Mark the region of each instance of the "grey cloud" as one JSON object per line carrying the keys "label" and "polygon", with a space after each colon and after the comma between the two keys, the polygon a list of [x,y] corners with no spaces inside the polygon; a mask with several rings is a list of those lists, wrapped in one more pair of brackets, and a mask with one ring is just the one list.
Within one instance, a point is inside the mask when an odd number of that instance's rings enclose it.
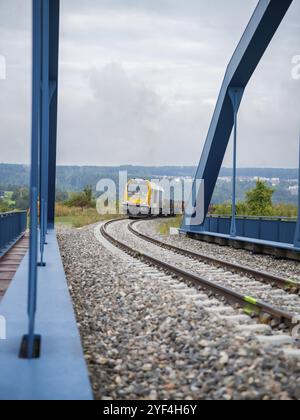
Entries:
{"label": "grey cloud", "polygon": [[31,47],[30,34],[31,22],[30,1],[26,0],[14,0],[12,1],[0,0],[0,55],[4,56],[6,61],[6,80],[0,80],[0,107],[1,111],[0,118],[0,162],[28,162],[29,158],[29,149],[31,117],[30,113],[31,99],[30,95],[31,83],[30,68],[31,70]]}
{"label": "grey cloud", "polygon": [[[191,118],[190,112],[183,108],[180,113],[178,109],[172,109],[154,92],[146,87],[141,80],[134,79],[117,63],[109,63],[101,71],[93,70],[90,74],[90,87],[92,95],[76,103],[69,100],[70,96],[66,96],[61,105],[67,113],[68,123],[60,124],[61,128],[60,137],[65,138],[64,147],[61,151],[69,163],[74,163],[74,152],[67,156],[68,150],[76,151],[81,154],[83,160],[87,159],[94,164],[118,164],[122,155],[122,162],[149,164],[160,164],[164,158],[169,164],[178,162],[178,154],[186,159],[189,153],[188,146],[192,147],[199,130],[200,118]],[[74,114],[84,116],[75,127],[71,121]],[[79,148],[73,138],[81,138]]]}
{"label": "grey cloud", "polygon": [[[60,98],[59,103],[59,163],[94,164],[141,163],[146,164],[197,164],[203,145],[227,63],[256,5],[257,0],[227,0],[142,0],[61,0]],[[248,87],[240,113],[239,142],[239,162],[241,166],[296,166],[297,136],[300,123],[298,114],[300,82],[291,79],[291,60],[293,55],[299,54],[300,25],[300,0],[295,0],[287,16]],[[0,104],[2,112],[0,119],[0,161],[21,162],[28,160],[30,125],[30,0],[0,0],[0,53],[8,59],[8,80],[1,84]],[[231,153],[229,148],[225,163],[230,165]]]}

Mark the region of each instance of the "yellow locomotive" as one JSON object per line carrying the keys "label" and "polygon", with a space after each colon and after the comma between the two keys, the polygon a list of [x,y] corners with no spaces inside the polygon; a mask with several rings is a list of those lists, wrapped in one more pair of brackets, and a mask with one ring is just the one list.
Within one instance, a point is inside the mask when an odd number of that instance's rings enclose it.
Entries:
{"label": "yellow locomotive", "polygon": [[154,183],[147,180],[139,179],[132,179],[127,183],[123,205],[123,211],[127,214],[132,217],[143,217],[158,216],[163,214],[163,209],[165,197],[164,190],[159,186]]}

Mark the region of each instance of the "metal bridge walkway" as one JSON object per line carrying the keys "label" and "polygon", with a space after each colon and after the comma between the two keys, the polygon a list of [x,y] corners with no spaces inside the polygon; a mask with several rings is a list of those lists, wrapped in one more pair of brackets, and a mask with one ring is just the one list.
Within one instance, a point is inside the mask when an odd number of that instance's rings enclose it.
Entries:
{"label": "metal bridge walkway", "polygon": [[0,258],[0,301],[1,301],[13,278],[25,256],[28,250],[29,245],[29,241],[27,236],[22,237],[17,243],[4,257]]}
{"label": "metal bridge walkway", "polygon": [[39,289],[38,293],[39,303],[36,315],[36,331],[42,337],[40,351],[41,355],[38,359],[25,360],[19,357],[20,347],[20,339],[27,327],[27,319],[25,315],[27,310],[27,294],[29,253],[27,253],[16,273],[0,305],[1,316],[6,320],[7,339],[0,342],[0,400],[89,400],[93,398],[77,325],[58,246],[55,229],[49,229],[45,256],[47,260],[47,267],[38,269],[39,279]]}

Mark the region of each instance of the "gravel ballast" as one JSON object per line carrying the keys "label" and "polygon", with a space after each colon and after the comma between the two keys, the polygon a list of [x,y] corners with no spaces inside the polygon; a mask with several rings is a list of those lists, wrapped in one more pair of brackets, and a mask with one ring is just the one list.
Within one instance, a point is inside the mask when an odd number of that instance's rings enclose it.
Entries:
{"label": "gravel ballast", "polygon": [[[130,221],[127,220],[123,221],[118,221],[109,227],[109,231],[112,236],[132,247],[138,251],[152,256],[162,261],[199,276],[215,283],[233,290],[246,296],[250,296],[273,305],[278,308],[296,315],[300,314],[300,297],[294,294],[291,294],[279,289],[242,275],[235,275],[226,269],[213,267],[211,265],[177,254],[172,251],[163,249],[155,244],[152,244],[138,237],[129,231],[128,228]],[[144,222],[139,222],[137,226],[143,226]]]}
{"label": "gravel ballast", "polygon": [[96,399],[185,399],[190,400],[215,399],[300,399],[300,361],[286,358],[277,348],[265,348],[248,334],[238,333],[221,319],[209,313],[182,289],[170,288],[163,275],[155,277],[147,273],[147,267],[141,264],[138,270],[135,262],[129,258],[123,259],[110,251],[97,240],[92,226],[78,230],[60,230],[58,234],[61,252],[80,331],[86,358]]}
{"label": "gravel ballast", "polygon": [[185,235],[174,235],[176,236],[163,235],[158,232],[161,224],[165,222],[160,219],[153,219],[148,221],[143,221],[138,225],[138,230],[145,234],[162,241],[191,251],[205,254],[226,261],[237,264],[241,264],[248,267],[259,270],[264,271],[288,278],[290,277],[300,282],[300,265],[298,261],[279,259],[272,256],[259,254],[255,254],[249,251],[240,249],[235,249],[231,247],[217,245],[189,238]]}

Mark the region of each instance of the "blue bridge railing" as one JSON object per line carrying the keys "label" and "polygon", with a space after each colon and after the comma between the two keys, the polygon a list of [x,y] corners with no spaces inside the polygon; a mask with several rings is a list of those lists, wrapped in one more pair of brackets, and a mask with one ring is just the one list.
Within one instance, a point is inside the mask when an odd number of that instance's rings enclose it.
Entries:
{"label": "blue bridge railing", "polygon": [[[260,217],[254,217],[246,216],[248,217],[237,216],[236,221],[237,236],[273,242],[280,242],[286,244],[294,244],[295,232],[297,223],[295,219],[288,218]],[[203,230],[212,233],[230,235],[231,217],[227,216],[221,216],[211,215],[206,218]]]}
{"label": "blue bridge railing", "polygon": [[26,211],[22,212],[0,213],[0,257],[2,257],[24,234],[26,230],[27,224],[27,215]]}

